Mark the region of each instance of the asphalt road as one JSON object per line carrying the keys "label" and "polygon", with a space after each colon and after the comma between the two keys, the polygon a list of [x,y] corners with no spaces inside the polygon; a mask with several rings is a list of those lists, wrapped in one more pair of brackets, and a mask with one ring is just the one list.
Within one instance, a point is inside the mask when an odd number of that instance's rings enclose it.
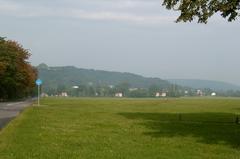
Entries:
{"label": "asphalt road", "polygon": [[33,102],[33,100],[25,100],[27,101],[13,102],[0,102],[0,129],[1,129],[9,122],[13,119],[26,107],[30,106]]}

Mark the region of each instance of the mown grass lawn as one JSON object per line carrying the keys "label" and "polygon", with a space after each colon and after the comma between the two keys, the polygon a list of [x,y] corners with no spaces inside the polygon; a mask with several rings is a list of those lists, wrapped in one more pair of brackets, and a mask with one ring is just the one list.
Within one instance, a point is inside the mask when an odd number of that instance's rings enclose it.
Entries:
{"label": "mown grass lawn", "polygon": [[0,132],[0,159],[105,159],[191,159],[240,159],[240,125],[234,123],[237,114],[240,113],[240,100],[236,99],[170,99],[166,100],[148,99],[79,99],[75,98],[63,99],[58,99],[51,98],[42,100],[42,106],[28,108],[18,117]]}

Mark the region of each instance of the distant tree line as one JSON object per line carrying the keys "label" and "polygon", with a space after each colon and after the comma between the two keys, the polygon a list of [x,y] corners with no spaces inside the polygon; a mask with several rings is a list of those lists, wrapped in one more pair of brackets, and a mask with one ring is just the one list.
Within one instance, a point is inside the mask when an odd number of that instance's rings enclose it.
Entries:
{"label": "distant tree line", "polygon": [[[66,92],[69,96],[78,97],[114,97],[116,93],[121,93],[125,97],[138,98],[151,97],[155,97],[157,92],[158,93],[165,93],[169,97],[178,97],[187,95],[189,96],[193,96],[197,95],[193,93],[196,92],[190,88],[183,87],[176,85],[171,85],[167,88],[163,88],[160,86],[156,85],[152,85],[148,88],[132,88],[130,84],[126,82],[122,82],[115,86],[109,85],[97,85],[81,84],[76,87],[78,88],[68,87],[64,85],[58,85],[57,88],[45,88],[43,85],[43,92],[44,92],[51,96],[59,95],[63,92]],[[185,94],[187,90],[188,94]]]}
{"label": "distant tree line", "polygon": [[37,70],[27,61],[31,55],[28,50],[24,49],[18,42],[10,40],[6,40],[5,38],[0,37],[0,99],[1,101],[5,100],[9,100],[23,98],[33,94],[35,85],[34,82],[37,77]]}
{"label": "distant tree line", "polygon": [[76,97],[113,97],[118,93],[122,93],[123,97],[138,98],[156,97],[157,92],[158,93],[166,93],[166,97],[182,97],[187,96],[185,97],[207,96],[211,96],[213,92],[215,92],[217,96],[228,97],[240,97],[240,91],[235,91],[231,90],[227,91],[215,91],[211,89],[207,88],[201,89],[201,94],[199,94],[198,89],[188,88],[190,87],[184,87],[177,85],[173,84],[166,88],[164,88],[158,85],[152,85],[148,88],[132,88],[130,84],[126,82],[122,82],[115,86],[110,85],[106,85],[82,84],[78,85],[78,88],[69,87],[64,85],[59,85],[55,88],[45,88],[43,85],[43,92],[47,93],[50,96],[61,95],[62,92],[66,92],[69,96]]}
{"label": "distant tree line", "polygon": [[218,92],[219,97],[220,96],[229,97],[240,97],[240,90],[230,90],[226,91],[222,91]]}

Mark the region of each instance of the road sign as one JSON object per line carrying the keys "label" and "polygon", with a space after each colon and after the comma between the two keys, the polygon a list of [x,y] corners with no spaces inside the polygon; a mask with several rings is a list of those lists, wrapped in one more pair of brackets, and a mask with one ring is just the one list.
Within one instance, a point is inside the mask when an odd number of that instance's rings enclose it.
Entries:
{"label": "road sign", "polygon": [[42,85],[42,80],[41,79],[37,79],[36,82],[35,82],[38,87],[38,107],[40,104],[40,85]]}
{"label": "road sign", "polygon": [[41,79],[37,79],[35,83],[37,83],[35,84],[39,86],[42,85],[42,80]]}

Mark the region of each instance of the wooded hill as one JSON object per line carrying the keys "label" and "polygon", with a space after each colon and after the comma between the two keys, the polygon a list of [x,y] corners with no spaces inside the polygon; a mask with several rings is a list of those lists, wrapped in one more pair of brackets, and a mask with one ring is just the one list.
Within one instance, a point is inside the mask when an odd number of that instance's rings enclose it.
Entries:
{"label": "wooded hill", "polygon": [[92,85],[96,86],[98,85],[115,86],[122,83],[128,83],[131,88],[143,88],[147,89],[151,86],[154,85],[162,89],[170,87],[172,85],[167,81],[163,80],[159,78],[149,78],[134,74],[130,73],[113,72],[107,71],[88,69],[77,68],[73,66],[59,67],[49,67],[45,64],[41,64],[37,67],[39,74],[39,78],[43,79],[44,85],[42,85],[46,88],[52,88],[56,89],[58,86],[63,85],[67,87],[71,87],[77,85]]}
{"label": "wooded hill", "polygon": [[[45,64],[41,64],[37,67],[39,75],[39,78],[43,80],[43,87],[42,85],[43,92],[47,93],[50,95],[58,94],[62,92],[66,92],[73,96],[94,96],[97,94],[100,96],[114,96],[115,93],[119,92],[123,92],[125,96],[132,97],[154,97],[157,92],[167,92],[167,96],[173,97],[186,96],[198,96],[197,89],[201,89],[204,96],[211,96],[211,92],[217,92],[217,96],[228,96],[239,97],[240,95],[239,87],[226,83],[222,82],[199,80],[171,80],[167,81],[159,78],[150,78],[130,73],[126,73],[106,71],[98,70],[77,68],[73,66],[57,67],[50,67]],[[78,86],[79,88],[75,91],[72,86]]]}

